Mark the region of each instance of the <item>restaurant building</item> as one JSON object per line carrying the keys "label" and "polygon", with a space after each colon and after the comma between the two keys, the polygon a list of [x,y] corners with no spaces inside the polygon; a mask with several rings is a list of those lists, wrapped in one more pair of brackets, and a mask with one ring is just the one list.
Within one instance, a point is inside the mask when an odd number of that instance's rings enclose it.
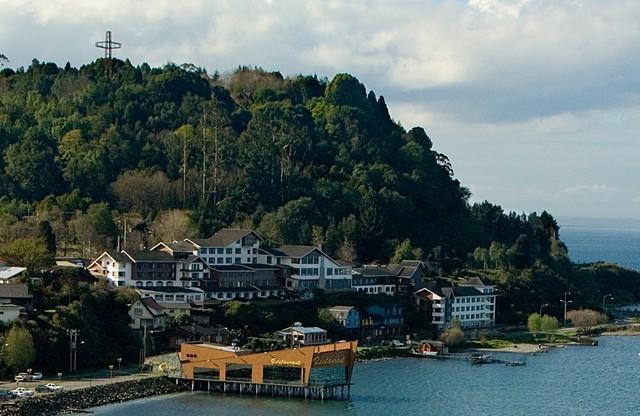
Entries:
{"label": "restaurant building", "polygon": [[180,374],[176,378],[183,384],[194,390],[229,392],[241,394],[266,395],[285,397],[296,397],[314,399],[347,399],[350,394],[350,386],[357,345],[357,341],[351,341],[259,352],[248,351],[233,347],[207,343],[182,343],[178,354],[180,365]]}

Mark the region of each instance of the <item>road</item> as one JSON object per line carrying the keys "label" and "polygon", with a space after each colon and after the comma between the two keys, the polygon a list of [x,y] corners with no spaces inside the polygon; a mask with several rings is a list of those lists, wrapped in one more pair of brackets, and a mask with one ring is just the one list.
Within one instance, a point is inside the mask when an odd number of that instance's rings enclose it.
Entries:
{"label": "road", "polygon": [[30,382],[26,382],[4,381],[0,382],[0,390],[12,390],[18,387],[23,387],[33,390],[37,385],[49,383],[54,383],[63,386],[65,390],[73,390],[85,388],[93,386],[102,385],[119,382],[135,380],[151,376],[151,374],[133,374],[129,375],[116,375],[112,378],[64,378],[60,380],[57,378],[45,378],[41,380]]}

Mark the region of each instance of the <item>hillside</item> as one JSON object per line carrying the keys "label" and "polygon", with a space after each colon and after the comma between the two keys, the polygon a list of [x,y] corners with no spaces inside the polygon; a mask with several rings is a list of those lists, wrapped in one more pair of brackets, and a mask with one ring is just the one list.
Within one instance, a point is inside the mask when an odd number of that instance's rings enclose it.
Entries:
{"label": "hillside", "polygon": [[[488,204],[478,207],[468,206],[469,191],[456,180],[448,157],[434,150],[432,141],[421,126],[407,130],[393,120],[384,101],[349,74],[337,74],[330,82],[313,76],[283,77],[280,73],[242,67],[227,76],[211,75],[190,65],[155,68],[116,60],[114,77],[105,77],[102,59],[78,69],[34,61],[26,70],[3,69],[0,78],[0,179],[2,239],[28,236],[42,219],[51,222],[60,247],[72,250],[82,246],[85,256],[116,243],[116,234],[128,217],[129,244],[148,245],[158,240],[210,234],[221,226],[239,225],[257,228],[271,243],[321,243],[326,251],[348,260],[387,260],[397,249],[411,255],[463,260],[476,246],[488,246],[494,239],[511,246],[521,233],[534,237],[537,218],[503,214],[501,208]],[[546,227],[554,220],[545,214]]]}

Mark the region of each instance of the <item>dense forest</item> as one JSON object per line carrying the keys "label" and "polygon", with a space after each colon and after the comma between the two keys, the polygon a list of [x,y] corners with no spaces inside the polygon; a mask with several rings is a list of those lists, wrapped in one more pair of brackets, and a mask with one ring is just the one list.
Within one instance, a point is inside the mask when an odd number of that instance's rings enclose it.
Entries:
{"label": "dense forest", "polygon": [[469,191],[459,183],[446,156],[437,152],[423,128],[405,129],[392,119],[383,97],[369,91],[352,75],[340,74],[329,81],[312,76],[283,77],[280,73],[242,67],[225,76],[207,74],[204,70],[188,65],[153,68],[115,60],[113,77],[105,77],[103,59],[77,69],[34,61],[28,69],[4,69],[0,76],[0,224],[3,241],[37,234],[39,224],[45,220],[52,225],[60,251],[82,248],[85,256],[115,245],[127,219],[128,245],[149,245],[157,241],[194,235],[207,236],[224,225],[254,227],[272,243],[322,244],[326,251],[344,259],[363,261],[386,261],[398,250],[422,257],[463,260],[476,247],[488,247],[495,240],[511,247],[522,234],[544,245],[558,229],[549,214],[525,216],[506,213],[490,203],[468,206]]}
{"label": "dense forest", "polygon": [[[500,286],[503,308],[513,320],[572,289],[583,305],[597,305],[603,293],[624,290],[619,299],[637,298],[640,293],[639,274],[605,265],[572,266],[555,220],[549,213],[518,214],[504,212],[502,208],[488,202],[469,204],[470,192],[456,179],[449,158],[435,150],[431,139],[422,127],[405,128],[392,119],[384,99],[368,89],[350,74],[338,74],[331,80],[305,75],[288,77],[258,68],[240,67],[228,74],[210,73],[194,66],[169,64],[159,69],[115,59],[112,76],[106,76],[104,59],[78,68],[34,61],[27,69],[1,69],[0,80],[0,257],[36,267],[47,254],[91,256],[108,247],[148,247],[158,241],[209,235],[224,225],[255,228],[271,244],[319,244],[330,254],[347,261],[368,262],[418,258],[438,264],[440,275],[470,274],[469,268]],[[41,257],[19,258],[26,247],[44,253]]]}

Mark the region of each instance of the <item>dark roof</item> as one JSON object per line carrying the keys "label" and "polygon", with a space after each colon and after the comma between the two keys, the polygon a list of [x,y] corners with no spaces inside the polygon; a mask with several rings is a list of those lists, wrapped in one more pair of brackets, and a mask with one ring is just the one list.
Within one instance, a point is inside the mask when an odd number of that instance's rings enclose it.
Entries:
{"label": "dark roof", "polygon": [[202,292],[198,290],[193,290],[193,289],[175,286],[176,287],[170,286],[150,286],[148,287],[136,287],[137,290],[144,291],[149,291],[167,293],[183,293],[202,294]]}
{"label": "dark roof", "polygon": [[162,310],[165,309],[165,308],[157,303],[154,298],[150,297],[145,297],[141,299],[141,301],[153,315],[159,315],[163,314]]}
{"label": "dark roof", "polygon": [[220,287],[209,290],[209,292],[215,293],[226,292],[256,292],[261,290],[256,287],[251,286],[253,287]]}
{"label": "dark roof", "polygon": [[478,277],[466,277],[460,284],[460,285],[477,286],[485,286],[485,285],[482,280]]}
{"label": "dark roof", "polygon": [[253,233],[259,240],[263,240],[255,231],[243,229],[221,229],[207,239],[192,239],[186,240],[192,242],[201,247],[226,247],[241,239],[247,235]]}
{"label": "dark roof", "polygon": [[367,266],[365,267],[354,268],[353,271],[354,274],[358,274],[367,277],[392,277],[397,276],[387,268],[382,266]]}
{"label": "dark roof", "polygon": [[289,257],[303,257],[313,251],[319,249],[315,246],[299,245],[284,245],[279,247],[279,251],[280,251]]}
{"label": "dark roof", "polygon": [[193,249],[192,245],[184,241],[175,241],[169,244],[168,243],[169,248],[175,252],[188,253],[192,253]]}
{"label": "dark roof", "polygon": [[[109,256],[118,262],[131,261],[128,257],[121,253],[114,251],[106,251],[102,254],[104,255],[105,254]],[[99,258],[103,256],[101,254],[101,256]]]}
{"label": "dark roof", "polygon": [[283,252],[275,248],[263,247],[262,247],[258,250],[266,254],[268,254],[277,257],[286,257],[287,255]]}
{"label": "dark roof", "polygon": [[7,299],[29,299],[33,297],[30,293],[29,295],[28,286],[25,284],[18,284],[0,284],[0,298]]}
{"label": "dark roof", "polygon": [[242,264],[237,263],[235,264],[214,265],[210,265],[209,268],[216,271],[253,271],[248,267]]}
{"label": "dark roof", "polygon": [[246,264],[241,264],[251,269],[260,270],[275,270],[279,269],[278,265],[273,265],[258,263],[244,263]]}
{"label": "dark roof", "polygon": [[122,253],[127,255],[131,258],[136,262],[175,262],[174,257],[167,253],[160,251],[152,251],[148,250],[140,251],[127,251],[123,250]]}
{"label": "dark roof", "polygon": [[453,293],[454,297],[476,296],[483,295],[485,294],[473,287],[457,286],[453,288]]}

